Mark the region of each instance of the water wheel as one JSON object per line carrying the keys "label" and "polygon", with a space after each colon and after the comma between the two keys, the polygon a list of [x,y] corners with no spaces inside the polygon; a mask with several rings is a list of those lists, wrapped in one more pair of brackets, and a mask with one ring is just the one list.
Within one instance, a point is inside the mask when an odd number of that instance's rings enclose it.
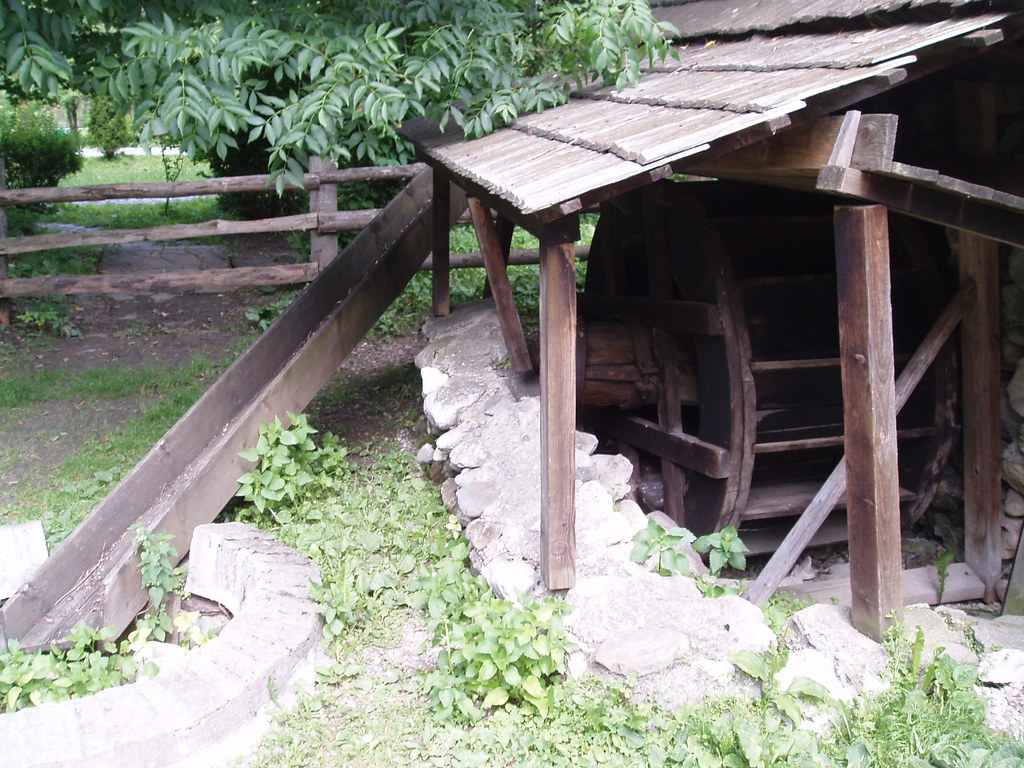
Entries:
{"label": "water wheel", "polygon": [[[700,535],[733,523],[753,531],[801,513],[843,454],[843,421],[833,227],[833,199],[724,183],[661,183],[605,204],[592,243],[585,290],[580,297],[581,335],[579,361],[581,425],[610,439],[636,462],[661,464],[665,512]],[[955,353],[948,343],[898,418],[901,515],[905,526],[918,518],[930,502],[957,435]],[[941,231],[893,215],[890,236],[897,374],[928,330],[951,292],[940,275],[947,248]]]}

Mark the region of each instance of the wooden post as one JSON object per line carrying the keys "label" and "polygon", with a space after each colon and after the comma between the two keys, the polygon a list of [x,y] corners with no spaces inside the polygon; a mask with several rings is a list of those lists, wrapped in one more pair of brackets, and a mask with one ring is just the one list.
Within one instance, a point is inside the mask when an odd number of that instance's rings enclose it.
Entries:
{"label": "wooden post", "polygon": [[[0,324],[9,326],[11,319],[11,300],[6,297],[0,297]],[[8,235],[6,206],[0,206],[0,240],[6,239]],[[3,254],[0,258],[0,280],[6,280],[9,276],[9,267],[7,254]],[[6,189],[6,158],[0,155],[0,190]]]}
{"label": "wooden post", "polygon": [[[318,229],[311,232],[311,261],[317,264],[320,272],[338,256],[338,233],[323,234]],[[337,184],[331,184],[321,184],[310,192],[310,212],[317,214],[326,214],[338,212]],[[314,155],[310,160],[310,174],[316,174],[322,171],[333,171],[338,169],[330,160]]]}
{"label": "wooden post", "polygon": [[[998,242],[962,230],[959,234],[960,281],[973,280],[977,287],[977,299],[965,315],[961,332],[963,364],[963,440],[964,458],[966,562],[985,585],[985,600],[992,603],[997,599],[996,586],[1001,574],[1001,449],[999,408],[1000,394],[1000,369],[999,319],[1000,297],[998,266]],[[984,156],[994,156],[996,148],[996,89],[993,83],[957,82],[957,143],[961,151]]]}
{"label": "wooden post", "polygon": [[[495,226],[504,264],[507,267],[510,261],[511,251],[511,245],[515,226],[513,221],[499,214],[496,221]],[[482,298],[489,298],[492,294],[491,284],[488,278],[485,283],[482,293]]]}
{"label": "wooden post", "polygon": [[896,429],[896,409],[887,214],[884,206],[837,207],[835,217],[841,358],[844,413],[853,624],[857,630],[879,642],[891,622],[902,617],[902,567]]}
{"label": "wooden post", "polygon": [[548,588],[554,590],[571,588],[575,583],[576,540],[575,535],[575,493],[576,361],[575,357],[576,333],[575,243],[579,236],[578,217],[571,216],[546,226],[540,245],[541,422],[541,574]]}
{"label": "wooden post", "polygon": [[434,316],[444,316],[449,314],[451,309],[450,286],[450,226],[448,216],[450,196],[450,180],[437,169],[433,169],[433,197],[434,203],[432,265],[432,306]]}
{"label": "wooden post", "polygon": [[494,302],[498,312],[501,329],[514,371],[520,374],[530,372],[533,368],[512,290],[507,275],[506,257],[499,239],[500,235],[494,224],[489,208],[477,198],[468,197],[469,209],[480,247],[489,284],[492,288]]}

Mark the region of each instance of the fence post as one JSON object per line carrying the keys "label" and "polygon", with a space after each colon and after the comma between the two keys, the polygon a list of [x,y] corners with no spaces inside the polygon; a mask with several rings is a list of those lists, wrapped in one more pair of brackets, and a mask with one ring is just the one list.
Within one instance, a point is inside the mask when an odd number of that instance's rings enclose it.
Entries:
{"label": "fence post", "polygon": [[[0,325],[10,325],[11,300],[6,297],[0,296]],[[6,239],[8,235],[6,206],[0,206],[0,241]],[[0,279],[6,280],[9,276],[9,269],[8,258],[6,254],[0,255]],[[0,190],[6,190],[6,164],[5,157],[0,154]]]}
{"label": "fence post", "polygon": [[[321,234],[319,228],[311,231],[311,250],[310,257],[312,262],[317,264],[320,272],[337,257],[339,250],[337,233],[331,233]],[[337,184],[320,184],[310,192],[310,212],[315,214],[332,213],[338,211]],[[322,171],[338,169],[330,160],[314,155],[310,159],[310,172],[315,175]]]}

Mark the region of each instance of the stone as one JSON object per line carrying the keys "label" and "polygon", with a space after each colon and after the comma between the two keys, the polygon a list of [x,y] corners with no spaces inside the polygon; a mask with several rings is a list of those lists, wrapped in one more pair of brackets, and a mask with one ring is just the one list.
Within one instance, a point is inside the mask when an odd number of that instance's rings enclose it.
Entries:
{"label": "stone", "polygon": [[795,565],[788,575],[784,578],[780,584],[782,587],[799,584],[815,578],[817,573],[814,567],[812,558],[808,555]]}
{"label": "stone", "polygon": [[1002,551],[1001,555],[1003,560],[1013,560],[1016,556],[1017,549],[1021,536],[1021,532],[1024,527],[1024,519],[1017,517],[1011,517],[1004,515],[1001,519]]}
{"label": "stone", "polygon": [[581,451],[589,455],[594,455],[599,443],[597,436],[587,432],[577,431],[575,435],[575,445],[577,451]]}
{"label": "stone", "polygon": [[1010,249],[1008,260],[1008,272],[1012,280],[1019,286],[1024,288],[1024,248],[1017,246]]}
{"label": "stone", "polygon": [[1010,407],[1020,416],[1024,416],[1024,358],[1017,362],[1015,371],[1007,387],[1007,393]]}
{"label": "stone", "polygon": [[634,469],[633,464],[625,457],[621,455],[596,454],[592,458],[594,468],[593,479],[601,483],[612,495],[613,499],[617,501],[632,493],[634,489],[633,479]]}
{"label": "stone", "polygon": [[485,565],[481,573],[498,597],[512,602],[519,603],[523,595],[531,594],[538,580],[538,574],[534,565],[522,560],[514,561],[496,558]]}
{"label": "stone", "polygon": [[690,649],[690,641],[686,634],[674,629],[662,627],[649,627],[622,635],[610,638],[600,643],[594,655],[595,661],[609,670],[619,675],[643,677],[663,670],[686,656]]}
{"label": "stone", "polygon": [[1018,616],[1005,615],[992,620],[979,620],[972,627],[973,634],[975,639],[985,652],[990,652],[1001,649],[1011,649],[1024,651],[1024,617]]}
{"label": "stone", "polygon": [[471,520],[479,517],[495,507],[500,497],[500,489],[492,482],[472,482],[459,488],[456,493],[456,497],[461,519]]}
{"label": "stone", "polygon": [[858,689],[868,692],[876,692],[886,689],[884,675],[888,661],[888,656],[883,647],[855,630],[852,625],[849,608],[825,604],[817,604],[801,610],[791,617],[789,627],[789,642],[792,649],[811,648],[822,652],[835,660],[837,675],[847,680]]}
{"label": "stone", "polygon": [[422,385],[422,392],[424,396],[432,394],[443,388],[451,378],[447,374],[432,366],[427,366],[420,370]]}
{"label": "stone", "polygon": [[485,389],[481,384],[474,382],[461,382],[457,384],[450,384],[442,389],[430,393],[424,399],[424,412],[432,428],[436,430],[446,430],[456,426],[459,413],[475,403],[484,395]]}
{"label": "stone", "polygon": [[594,464],[593,457],[588,453],[576,448],[575,455],[575,462],[576,480],[579,482],[584,483],[594,479]]}
{"label": "stone", "polygon": [[1019,493],[1024,494],[1024,458],[1016,441],[1013,441],[1005,447],[1002,456],[1002,461],[1001,468],[1003,477],[1010,486]]}
{"label": "stone", "polygon": [[615,506],[616,511],[625,518],[628,529],[630,532],[628,537],[630,542],[641,531],[647,526],[647,518],[642,509],[636,501],[627,498],[619,500]]}
{"label": "stone", "polygon": [[979,666],[979,680],[990,685],[997,685],[1020,684],[1024,683],[1024,651],[1013,649],[1005,649],[985,654]]}
{"label": "stone", "polygon": [[922,631],[924,638],[923,659],[930,660],[941,649],[959,664],[978,664],[978,656],[969,648],[966,637],[963,631],[951,628],[944,615],[935,612],[925,605],[905,606],[903,624],[904,635],[911,643],[915,640],[918,628]]}
{"label": "stone", "polygon": [[775,681],[781,690],[786,690],[791,686],[796,678],[807,678],[822,685],[833,699],[841,701],[852,701],[857,694],[856,689],[850,685],[841,681],[836,673],[834,661],[827,653],[811,648],[791,651],[786,664],[775,676]]}
{"label": "stone", "polygon": [[943,511],[957,513],[963,509],[964,497],[963,479],[959,472],[948,464],[938,485],[932,503],[932,507]]}
{"label": "stone", "polygon": [[432,463],[435,452],[435,447],[429,443],[424,443],[417,452],[416,457],[416,462],[423,464]]}
{"label": "stone", "polygon": [[[699,577],[707,575],[711,572],[704,563],[700,555],[690,546],[686,546],[686,554],[691,573],[695,576]],[[673,528],[678,526],[676,522],[666,514],[659,509],[648,514],[648,519],[656,521],[660,525],[666,530]]]}
{"label": "stone", "polygon": [[1003,319],[1012,322],[1019,322],[1024,321],[1024,288],[1015,284],[1007,284],[1002,286],[1001,291],[1002,303],[1004,312]]}
{"label": "stone", "polygon": [[34,571],[47,559],[48,555],[44,529],[41,521],[36,520],[24,523],[0,526],[0,600],[10,597],[29,579]]}
{"label": "stone", "polygon": [[449,452],[461,442],[467,435],[469,431],[468,425],[460,425],[438,436],[435,442],[437,449]]}
{"label": "stone", "polygon": [[1015,518],[1024,518],[1024,496],[1012,489],[1008,489],[1003,504],[1003,511],[1007,516]]}

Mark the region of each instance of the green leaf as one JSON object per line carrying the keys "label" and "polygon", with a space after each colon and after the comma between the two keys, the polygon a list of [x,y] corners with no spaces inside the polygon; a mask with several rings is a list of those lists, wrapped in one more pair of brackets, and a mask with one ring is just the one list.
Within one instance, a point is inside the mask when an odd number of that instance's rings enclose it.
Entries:
{"label": "green leaf", "polygon": [[508,701],[509,697],[507,690],[502,687],[497,687],[489,690],[482,703],[484,709],[503,706]]}
{"label": "green leaf", "polygon": [[769,666],[763,655],[747,650],[741,650],[729,654],[729,660],[742,671],[749,676],[757,680],[764,682],[769,680],[771,676],[771,671]]}

